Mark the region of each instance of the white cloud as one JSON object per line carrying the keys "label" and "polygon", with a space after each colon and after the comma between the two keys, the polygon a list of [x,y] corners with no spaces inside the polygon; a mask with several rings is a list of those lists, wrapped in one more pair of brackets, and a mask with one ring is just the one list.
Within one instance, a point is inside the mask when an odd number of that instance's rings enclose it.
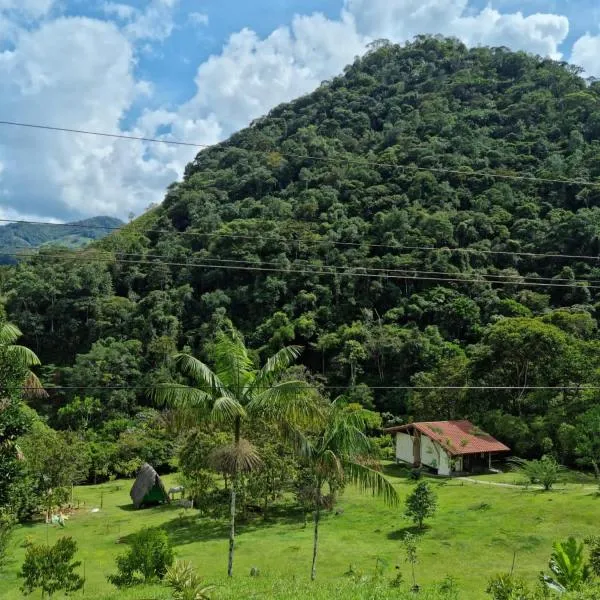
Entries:
{"label": "white cloud", "polygon": [[563,57],[558,48],[568,35],[569,27],[569,22],[567,18],[559,15],[539,13],[524,17],[520,12],[504,15],[489,7],[475,16],[461,17],[450,23],[448,33],[458,36],[469,45],[476,45],[507,46],[514,49],[520,49],[556,59]]}
{"label": "white cloud", "polygon": [[[0,53],[0,113],[12,115],[19,121],[119,133],[119,122],[144,88],[133,76],[134,61],[131,44],[113,24],[84,18],[61,18],[42,25],[38,30],[21,33],[14,51]],[[18,211],[60,216],[78,214],[124,214],[157,199],[157,192],[179,175],[168,165],[147,156],[144,143],[113,140],[106,138],[5,128],[3,132],[0,159],[6,167],[1,180],[2,187],[10,191],[10,202]]]}
{"label": "white cloud", "polygon": [[209,18],[207,14],[197,12],[193,12],[189,14],[189,19],[190,23],[197,25],[208,25],[209,21]]}
{"label": "white cloud", "polygon": [[150,0],[148,6],[142,11],[135,11],[130,21],[124,29],[125,33],[131,38],[135,40],[151,40],[162,41],[168,38],[171,34],[175,26],[173,12],[178,0]]}
{"label": "white cloud", "polygon": [[263,40],[249,28],[232,35],[220,55],[211,57],[199,67],[196,77],[197,94],[179,109],[179,114],[186,119],[214,116],[227,133],[244,126],[276,104],[290,100],[315,88],[323,80],[339,72],[354,55],[364,50],[364,41],[356,32],[352,18],[347,15],[340,21],[332,21],[319,14],[308,17],[296,16],[291,27],[280,27]]}
{"label": "white cloud", "polygon": [[505,45],[514,49],[520,49],[560,59],[559,47],[569,33],[569,23],[568,18],[562,15],[537,13],[525,17],[521,12],[503,14],[489,6],[478,12],[469,7],[467,0],[346,0],[345,10],[354,16],[359,33],[375,38],[382,37],[395,41],[405,41],[418,34],[440,34],[456,36],[469,45]]}
{"label": "white cloud", "polygon": [[581,67],[585,70],[585,74],[589,76],[600,77],[600,36],[594,36],[587,33],[579,38],[574,44],[571,53],[570,61],[575,64]]}
{"label": "white cloud", "polygon": [[109,16],[113,16],[121,20],[129,20],[133,18],[136,13],[136,9],[131,5],[113,2],[105,2],[102,7],[104,13]]}
{"label": "white cloud", "polygon": [[46,16],[55,4],[55,0],[0,0],[0,11],[20,13],[28,17],[35,18]]}
{"label": "white cloud", "polygon": [[[154,138],[165,126],[171,131],[166,138],[203,144],[215,143],[277,105],[313,90],[320,82],[337,74],[374,39],[384,37],[400,43],[420,33],[441,33],[460,37],[468,44],[506,45],[556,57],[560,56],[559,46],[568,33],[568,19],[552,14],[501,13],[494,9],[471,10],[465,0],[347,0],[339,19],[329,19],[322,15],[296,16],[289,26],[281,26],[264,38],[248,28],[231,35],[221,52],[199,65],[195,79],[196,90],[191,98],[180,106],[144,111],[127,134]],[[177,0],[148,0],[144,10],[113,2],[104,3],[104,8],[121,26],[93,19],[59,18],[15,35],[14,50],[0,53],[0,114],[13,114],[15,119],[74,128],[121,133],[120,123],[135,103],[152,93],[152,82],[135,80],[136,55],[149,43],[166,39],[173,31]],[[4,209],[48,216],[69,217],[106,213],[124,217],[130,210],[138,214],[145,206],[162,198],[166,186],[180,176],[183,168],[196,152],[190,148],[75,135],[4,129],[0,146],[0,162],[6,167],[0,174],[0,203]],[[574,47],[573,55],[590,71],[600,53],[600,40],[586,35]],[[40,6],[52,0],[20,0]],[[189,19],[205,25],[203,14]],[[0,0],[0,7],[8,5],[8,0]]]}
{"label": "white cloud", "polygon": [[416,34],[439,33],[451,22],[461,16],[467,8],[467,0],[345,0],[345,10],[354,16],[358,30],[361,34],[375,38],[385,38],[396,41],[403,41],[412,37]]}

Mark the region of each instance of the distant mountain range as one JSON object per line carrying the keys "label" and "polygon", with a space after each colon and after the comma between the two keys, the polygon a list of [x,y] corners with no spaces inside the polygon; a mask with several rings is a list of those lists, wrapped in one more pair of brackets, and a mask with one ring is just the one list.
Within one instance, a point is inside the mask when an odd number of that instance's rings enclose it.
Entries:
{"label": "distant mountain range", "polygon": [[114,229],[124,225],[122,221],[116,218],[105,216],[100,216],[61,225],[45,224],[13,223],[0,227],[0,264],[11,264],[16,262],[16,253],[51,245],[72,248],[82,247],[95,240],[100,239],[112,233]]}

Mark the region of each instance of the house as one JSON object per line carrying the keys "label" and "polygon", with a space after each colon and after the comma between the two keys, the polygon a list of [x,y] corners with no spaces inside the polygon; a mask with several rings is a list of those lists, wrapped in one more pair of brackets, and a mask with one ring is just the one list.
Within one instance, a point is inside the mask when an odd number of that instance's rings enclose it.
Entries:
{"label": "house", "polygon": [[161,479],[150,464],[144,463],[140,469],[130,492],[130,496],[136,509],[144,505],[153,504],[157,504],[170,501],[167,491]]}
{"label": "house", "polygon": [[416,467],[423,466],[436,470],[439,475],[449,475],[462,472],[482,472],[491,468],[492,455],[509,451],[508,447],[484,432],[466,420],[454,421],[424,422],[406,424],[385,429],[385,432],[395,434],[396,458],[397,462],[407,463]]}

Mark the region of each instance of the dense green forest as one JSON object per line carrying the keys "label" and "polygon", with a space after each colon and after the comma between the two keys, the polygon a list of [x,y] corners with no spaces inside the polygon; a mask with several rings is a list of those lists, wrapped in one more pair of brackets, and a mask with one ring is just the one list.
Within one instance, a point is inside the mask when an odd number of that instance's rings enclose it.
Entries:
{"label": "dense green forest", "polygon": [[470,418],[527,458],[552,452],[561,463],[591,468],[595,456],[581,449],[600,420],[600,339],[597,327],[600,272],[600,184],[576,183],[600,181],[600,82],[586,82],[574,66],[502,48],[468,48],[453,39],[422,37],[402,47],[379,41],[335,79],[324,81],[314,93],[278,107],[225,142],[200,152],[167,192],[163,204],[87,250],[76,253],[48,249],[3,271],[2,284],[8,318],[24,332],[20,342],[37,352],[43,366],[38,372],[50,396],[28,402],[52,427],[73,432],[93,446],[89,478],[134,474],[142,459],[168,470],[174,449],[164,417],[146,391],[156,381],[181,381],[170,357],[182,348],[208,362],[215,333],[230,319],[258,360],[291,343],[304,347],[296,373],[326,394],[383,414],[384,420]]}
{"label": "dense green forest", "polygon": [[94,217],[92,218],[65,224],[56,225],[39,223],[16,222],[0,227],[0,251],[6,254],[0,254],[0,264],[13,264],[17,262],[16,254],[44,246],[60,246],[70,248],[79,248],[104,237],[123,224],[121,220],[111,217]]}

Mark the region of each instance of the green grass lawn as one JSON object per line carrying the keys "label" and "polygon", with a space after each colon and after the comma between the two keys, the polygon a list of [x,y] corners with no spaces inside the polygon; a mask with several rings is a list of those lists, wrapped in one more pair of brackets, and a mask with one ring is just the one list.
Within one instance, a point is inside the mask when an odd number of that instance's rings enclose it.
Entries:
{"label": "green grass lawn", "polygon": [[[259,518],[239,526],[233,583],[225,578],[227,555],[227,523],[198,517],[195,511],[184,512],[173,505],[133,511],[128,494],[131,482],[119,481],[101,485],[76,488],[75,499],[81,507],[67,522],[65,529],[38,523],[22,526],[17,529],[10,559],[0,578],[0,600],[22,598],[16,574],[24,558],[23,543],[27,537],[36,542],[53,542],[61,535],[71,535],[79,545],[78,558],[85,563],[86,583],[84,592],[76,595],[102,600],[168,598],[166,591],[157,586],[119,592],[107,582],[106,576],[114,571],[114,558],[127,547],[122,539],[146,526],[163,526],[169,534],[178,558],[191,560],[208,582],[217,584],[214,598],[292,598],[309,592],[283,592],[284,587],[304,586],[309,576],[312,547],[312,528],[304,528],[300,513],[284,510],[268,523]],[[430,483],[438,494],[439,510],[422,537],[416,580],[426,588],[450,574],[461,588],[460,599],[482,599],[488,578],[495,573],[509,570],[516,551],[516,571],[533,582],[540,571],[546,568],[553,541],[573,535],[579,538],[600,533],[600,497],[587,485],[569,483],[552,492],[477,484],[456,480],[433,479]],[[409,570],[404,561],[400,539],[409,524],[402,516],[402,507],[388,509],[378,500],[348,488],[340,500],[341,514],[328,513],[322,521],[318,580],[330,591],[342,586],[351,565],[355,572],[374,574],[378,559],[386,565],[385,577],[393,579],[398,564],[408,580]],[[415,484],[397,475],[396,467],[388,467],[389,473],[403,500]],[[514,473],[485,476],[486,481],[515,482]],[[250,579],[248,574],[253,566],[260,568],[260,577]],[[328,592],[321,590],[319,598],[333,597]],[[91,509],[101,507],[101,511],[92,514]]]}

